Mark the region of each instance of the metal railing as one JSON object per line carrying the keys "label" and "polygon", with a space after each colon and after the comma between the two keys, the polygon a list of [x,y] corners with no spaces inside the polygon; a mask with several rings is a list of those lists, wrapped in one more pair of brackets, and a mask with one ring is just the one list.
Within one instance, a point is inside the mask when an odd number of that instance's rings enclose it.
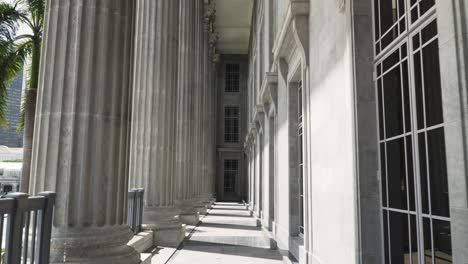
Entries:
{"label": "metal railing", "polygon": [[56,194],[51,192],[44,192],[30,198],[27,194],[21,193],[10,193],[4,198],[0,199],[0,247],[2,250],[2,255],[0,259],[0,263],[11,264],[28,263],[45,264],[49,263],[50,245],[53,211]]}
{"label": "metal railing", "polygon": [[143,215],[143,203],[144,189],[142,188],[134,188],[136,189],[131,189],[128,194],[128,212],[127,223],[133,231],[135,235],[142,231]]}

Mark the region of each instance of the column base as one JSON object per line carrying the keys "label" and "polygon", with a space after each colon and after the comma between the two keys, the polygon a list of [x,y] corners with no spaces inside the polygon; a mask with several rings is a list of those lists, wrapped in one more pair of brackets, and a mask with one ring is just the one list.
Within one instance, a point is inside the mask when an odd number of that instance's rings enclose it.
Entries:
{"label": "column base", "polygon": [[207,213],[207,207],[206,209],[207,202],[206,198],[200,198],[194,201],[194,206],[196,210],[197,210],[200,215],[206,215]]}
{"label": "column base", "polygon": [[71,263],[94,264],[136,264],[140,263],[140,254],[133,248],[126,244],[133,236],[133,234],[127,225],[120,226],[69,228],[57,228],[53,229],[51,244],[51,248],[50,263]]}
{"label": "column base", "polygon": [[192,200],[184,200],[182,201],[176,201],[176,205],[179,210],[180,210],[179,219],[182,223],[189,225],[197,225],[199,222],[199,213],[197,209],[195,208],[196,202]]}
{"label": "column base", "polygon": [[179,219],[180,219],[182,223],[189,225],[193,225],[194,226],[198,224],[200,220],[199,218],[199,214],[197,211],[196,213],[190,214],[183,214],[179,215]]}
{"label": "column base", "polygon": [[152,230],[154,235],[153,238],[153,242],[155,246],[176,247],[185,239],[185,225],[180,220],[178,215],[180,212],[180,210],[173,208],[146,208],[144,214],[144,224],[143,228],[147,230]]}
{"label": "column base", "polygon": [[201,205],[194,208],[198,211],[199,215],[206,215],[207,213],[207,209],[205,205]]}

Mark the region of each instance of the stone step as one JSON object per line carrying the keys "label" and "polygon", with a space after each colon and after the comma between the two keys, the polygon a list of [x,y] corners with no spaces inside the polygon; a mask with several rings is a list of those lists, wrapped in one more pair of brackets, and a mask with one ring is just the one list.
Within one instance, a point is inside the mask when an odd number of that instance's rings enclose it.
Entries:
{"label": "stone step", "polygon": [[153,247],[153,231],[145,231],[139,233],[132,238],[128,243],[128,245],[134,248],[140,253],[142,253]]}
{"label": "stone step", "polygon": [[141,253],[140,256],[141,261],[140,264],[151,264],[152,254],[150,253]]}

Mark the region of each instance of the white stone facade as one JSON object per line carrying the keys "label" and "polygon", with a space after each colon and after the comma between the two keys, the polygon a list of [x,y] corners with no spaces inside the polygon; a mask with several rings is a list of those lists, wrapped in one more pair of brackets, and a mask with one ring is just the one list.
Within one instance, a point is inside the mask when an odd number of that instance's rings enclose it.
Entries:
{"label": "white stone facade", "polygon": [[[300,263],[403,263],[403,258],[409,258],[408,246],[422,262],[423,257],[446,263],[464,263],[468,261],[468,216],[465,162],[466,155],[464,119],[465,100],[455,99],[466,93],[464,64],[468,58],[463,50],[467,48],[466,33],[467,5],[462,1],[449,2],[441,0],[423,7],[408,1],[341,0],[337,1],[305,0],[255,1],[249,56],[248,134],[245,139],[250,208],[277,242],[284,257],[292,256]],[[441,101],[444,122],[423,132],[419,126],[417,132],[407,132],[421,137],[425,132],[428,139],[435,136],[431,131],[446,131],[439,141],[447,156],[430,162],[427,168],[434,175],[436,167],[440,175],[430,176],[424,173],[422,154],[426,149],[412,145],[410,139],[406,139],[406,150],[414,149],[406,163],[407,182],[402,183],[410,207],[415,199],[416,207],[401,210],[391,204],[387,206],[383,196],[390,198],[393,178],[400,177],[382,162],[390,159],[391,143],[380,144],[379,131],[378,103],[377,84],[379,65],[391,48],[374,50],[374,18],[385,14],[385,2],[402,14],[411,8],[420,13],[403,15],[398,38],[387,41],[390,48],[405,42],[405,33],[416,51],[416,41],[410,38],[420,30],[426,34],[431,21],[437,21],[438,36],[430,43],[439,43],[441,86],[432,89],[426,72],[426,90],[437,89],[442,92],[430,106],[437,107],[437,101]],[[409,95],[414,101],[403,112],[411,112],[415,121],[422,114],[416,109],[422,96],[418,92],[417,73],[414,69],[410,74],[410,85],[417,91]],[[415,57],[405,58],[405,53],[399,54],[407,67],[416,67]],[[424,195],[426,175],[433,184],[428,199]],[[428,159],[436,155],[431,152],[436,143],[426,141]],[[396,224],[394,217],[408,216],[410,223]],[[426,199],[432,200],[432,214],[425,211]],[[438,192],[439,184],[448,186],[439,197],[434,197]],[[411,225],[411,232],[407,231],[395,236],[405,226]],[[418,242],[403,242],[410,236]],[[431,51],[431,58],[438,58],[437,52]],[[429,55],[427,43],[422,50]],[[436,209],[448,212],[437,215]],[[408,24],[410,31],[406,31],[403,22]],[[429,257],[423,255],[428,249]]]}

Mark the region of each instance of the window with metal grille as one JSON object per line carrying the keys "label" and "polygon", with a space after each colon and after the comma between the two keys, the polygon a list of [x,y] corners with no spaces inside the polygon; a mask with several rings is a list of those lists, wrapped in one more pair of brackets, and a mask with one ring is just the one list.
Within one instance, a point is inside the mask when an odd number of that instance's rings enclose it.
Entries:
{"label": "window with metal grille", "polygon": [[439,56],[439,45],[435,5],[435,0],[374,0],[375,34],[376,56],[375,60],[376,86],[376,93],[378,101],[379,140],[381,181],[381,194],[384,258],[382,262],[386,264],[403,263],[421,264],[426,263],[452,263],[451,225],[445,142],[445,125],[443,109]]}
{"label": "window with metal grille", "polygon": [[225,106],[224,117],[224,137],[225,143],[239,143],[239,142],[240,134],[239,136],[240,126],[239,120],[240,118],[240,111],[238,106]]}
{"label": "window with metal grille", "polygon": [[226,64],[225,73],[225,92],[230,93],[238,93],[240,90],[240,65],[238,64]]}
{"label": "window with metal grille", "polygon": [[224,192],[227,193],[231,193],[235,192],[236,186],[236,179],[238,174],[239,168],[239,160],[226,159],[225,161],[224,159]]}

